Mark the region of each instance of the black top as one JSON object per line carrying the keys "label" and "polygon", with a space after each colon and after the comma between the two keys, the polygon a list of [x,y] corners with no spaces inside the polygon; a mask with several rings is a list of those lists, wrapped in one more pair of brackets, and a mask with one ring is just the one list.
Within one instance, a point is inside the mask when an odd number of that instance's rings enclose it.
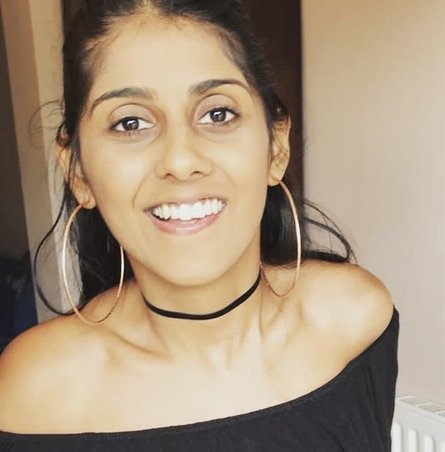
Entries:
{"label": "black top", "polygon": [[383,333],[367,349],[354,359],[334,378],[322,386],[294,400],[246,414],[180,426],[165,427],[132,432],[108,433],[60,434],[41,435],[0,433],[0,451],[5,452],[150,452],[313,452],[391,452],[390,430],[394,411],[395,387],[398,369],[397,360],[397,349],[399,326],[399,312],[394,308],[392,319]]}

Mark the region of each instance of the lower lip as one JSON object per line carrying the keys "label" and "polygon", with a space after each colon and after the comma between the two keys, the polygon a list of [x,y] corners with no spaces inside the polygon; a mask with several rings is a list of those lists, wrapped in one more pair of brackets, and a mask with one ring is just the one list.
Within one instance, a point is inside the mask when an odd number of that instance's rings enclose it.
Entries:
{"label": "lower lip", "polygon": [[189,221],[173,220],[163,221],[159,219],[149,212],[147,214],[156,228],[165,233],[182,236],[190,235],[195,234],[209,227],[219,219],[224,209],[217,214],[210,215],[201,219],[197,219]]}

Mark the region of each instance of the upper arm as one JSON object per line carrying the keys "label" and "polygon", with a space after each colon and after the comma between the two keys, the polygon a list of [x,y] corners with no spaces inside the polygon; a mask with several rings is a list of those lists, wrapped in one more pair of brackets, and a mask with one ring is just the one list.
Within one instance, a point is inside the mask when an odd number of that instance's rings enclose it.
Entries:
{"label": "upper arm", "polygon": [[70,371],[72,366],[67,365],[67,357],[75,360],[74,340],[66,338],[66,323],[52,321],[32,328],[15,339],[4,351],[0,357],[0,430],[18,433],[38,432],[49,419],[57,415],[57,408],[61,399],[65,400],[70,393],[66,391],[66,384],[71,381]]}
{"label": "upper arm", "polygon": [[322,264],[318,265],[316,275],[312,280],[312,285],[317,286],[316,321],[319,327],[326,331],[330,331],[332,337],[343,344],[349,356],[354,357],[364,350],[382,334],[388,325],[392,317],[394,305],[389,292],[382,282],[368,271],[356,265],[346,264]]}
{"label": "upper arm", "polygon": [[35,366],[35,362],[38,358],[38,353],[34,353],[35,332],[29,331],[15,339],[4,351],[0,357],[0,405],[2,408],[0,411],[0,430],[9,431],[16,431],[22,420],[27,406],[32,406],[36,395],[34,390],[40,386],[41,377],[39,374],[39,366]]}
{"label": "upper arm", "polygon": [[[92,384],[89,390],[85,388],[84,377],[88,374],[90,383],[95,375],[103,375],[102,370],[106,355],[94,329],[84,326],[74,318],[65,317],[55,319],[30,329],[18,337],[8,346],[0,357],[0,430],[18,433],[43,433],[49,431],[54,431],[72,421],[75,416],[82,416],[78,409],[88,398],[97,386]],[[99,385],[104,378],[98,377]]]}
{"label": "upper arm", "polygon": [[350,283],[351,289],[349,294],[347,294],[347,304],[349,307],[349,312],[345,317],[350,333],[351,340],[353,345],[357,345],[359,349],[364,349],[378,338],[384,331],[388,325],[392,317],[394,309],[394,305],[390,293],[382,282],[376,277],[364,269],[356,266],[352,271],[350,276],[351,280]]}
{"label": "upper arm", "polygon": [[42,411],[42,402],[48,394],[48,390],[54,382],[54,372],[57,354],[55,353],[57,348],[54,334],[48,334],[44,326],[37,326],[27,331],[12,341],[0,356],[0,407],[0,430],[11,431],[20,431],[22,426],[28,426],[31,418],[37,420]]}

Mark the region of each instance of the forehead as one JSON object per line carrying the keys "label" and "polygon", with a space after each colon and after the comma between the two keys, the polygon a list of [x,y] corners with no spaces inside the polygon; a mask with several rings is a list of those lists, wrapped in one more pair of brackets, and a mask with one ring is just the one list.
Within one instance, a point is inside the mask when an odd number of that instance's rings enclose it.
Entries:
{"label": "forehead", "polygon": [[230,56],[226,45],[216,32],[209,27],[189,21],[168,21],[159,19],[150,21],[130,21],[115,30],[112,38],[101,50],[101,62],[94,74],[90,99],[100,94],[104,91],[124,86],[147,86],[162,93],[164,91],[170,94],[182,92],[197,82],[208,79],[225,78],[237,79],[247,84],[246,78]]}

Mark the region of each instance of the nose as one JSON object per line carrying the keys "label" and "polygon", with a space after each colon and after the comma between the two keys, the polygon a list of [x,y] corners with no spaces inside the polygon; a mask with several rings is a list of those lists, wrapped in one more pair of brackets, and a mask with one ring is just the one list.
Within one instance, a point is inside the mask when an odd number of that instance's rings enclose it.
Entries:
{"label": "nose", "polygon": [[173,178],[180,181],[185,181],[201,177],[211,173],[213,166],[212,162],[208,157],[204,155],[202,147],[204,143],[187,126],[178,126],[172,127],[166,136],[162,148],[163,148],[155,169],[156,175],[160,178]]}

